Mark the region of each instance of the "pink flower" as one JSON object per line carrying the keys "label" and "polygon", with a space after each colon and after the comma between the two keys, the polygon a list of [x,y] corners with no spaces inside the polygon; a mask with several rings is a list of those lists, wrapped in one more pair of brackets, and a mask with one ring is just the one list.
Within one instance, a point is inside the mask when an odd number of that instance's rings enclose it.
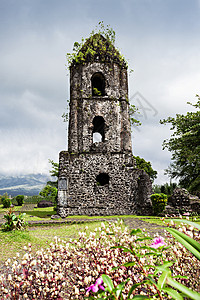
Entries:
{"label": "pink flower", "polygon": [[165,241],[164,243],[164,238],[160,236],[156,238],[154,238],[153,243],[149,246],[156,249],[158,248],[166,245]]}
{"label": "pink flower", "polygon": [[100,289],[104,291],[105,291],[105,289],[102,284],[103,284],[103,281],[101,277],[97,279],[95,283],[96,284],[94,284],[87,288],[87,291],[91,291],[95,293],[98,292],[99,288]]}

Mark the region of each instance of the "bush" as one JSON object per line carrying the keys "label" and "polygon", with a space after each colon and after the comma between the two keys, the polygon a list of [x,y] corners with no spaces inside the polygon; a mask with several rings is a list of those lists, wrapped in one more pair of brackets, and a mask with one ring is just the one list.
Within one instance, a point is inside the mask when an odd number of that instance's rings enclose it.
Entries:
{"label": "bush", "polygon": [[22,206],[22,205],[24,202],[24,195],[18,195],[17,197],[16,195],[16,200],[18,204],[18,206]]}
{"label": "bush", "polygon": [[167,203],[167,200],[168,198],[166,194],[160,193],[161,194],[155,193],[157,194],[152,194],[150,198],[151,198],[154,214],[157,215],[163,211],[164,210]]}
{"label": "bush", "polygon": [[6,196],[2,196],[1,198],[1,202],[2,202],[4,208],[9,208],[10,207],[12,203],[11,204],[11,199],[7,198]]}

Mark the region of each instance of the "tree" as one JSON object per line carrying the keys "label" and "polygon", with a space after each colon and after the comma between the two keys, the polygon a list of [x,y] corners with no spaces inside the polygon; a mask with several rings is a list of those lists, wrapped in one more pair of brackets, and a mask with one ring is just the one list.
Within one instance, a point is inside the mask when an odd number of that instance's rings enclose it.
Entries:
{"label": "tree", "polygon": [[50,162],[52,166],[52,170],[49,171],[52,177],[56,177],[58,180],[59,167],[59,163],[55,163],[53,160],[49,159],[49,164]]}
{"label": "tree", "polygon": [[157,171],[153,170],[153,169],[150,162],[145,161],[145,159],[141,158],[138,156],[134,156],[134,158],[136,161],[136,167],[139,169],[141,169],[145,171],[149,176],[152,181],[152,182],[156,179],[157,175]]}
{"label": "tree", "polygon": [[156,184],[156,185],[153,186],[153,192],[156,193],[163,193],[169,196],[173,194],[174,189],[178,187],[177,183],[175,182],[171,182],[170,180],[170,183],[165,183],[161,185]]}
{"label": "tree", "polygon": [[49,185],[47,185],[40,191],[39,195],[41,195],[43,197],[53,201],[56,202],[57,194],[57,188]]}
{"label": "tree", "polygon": [[51,185],[50,186],[58,188],[58,181],[59,167],[59,163],[55,163],[53,160],[49,159],[49,164],[50,162],[52,166],[52,170],[51,170],[48,172],[52,175],[51,176],[56,178],[56,181],[49,181],[48,180],[47,185]]}
{"label": "tree", "polygon": [[194,112],[189,112],[185,115],[181,114],[176,114],[176,118],[170,117],[159,122],[162,124],[171,124],[170,130],[174,131],[170,139],[164,140],[163,145],[163,149],[167,148],[172,154],[172,162],[169,167],[169,168],[165,170],[168,175],[172,178],[179,178],[179,185],[187,189],[191,192],[196,192],[200,191],[200,126],[200,99],[199,95],[195,95],[198,99],[196,104],[188,103],[190,105],[196,108],[198,110]]}

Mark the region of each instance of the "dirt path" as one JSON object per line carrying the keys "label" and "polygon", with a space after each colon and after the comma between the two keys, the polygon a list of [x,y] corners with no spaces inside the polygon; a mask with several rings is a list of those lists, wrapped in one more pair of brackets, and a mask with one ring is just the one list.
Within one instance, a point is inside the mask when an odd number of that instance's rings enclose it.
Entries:
{"label": "dirt path", "polygon": [[157,233],[160,235],[163,235],[164,233],[165,226],[160,225],[152,223],[149,223],[142,220],[138,218],[126,218],[125,220],[124,218],[124,223],[131,229],[135,229],[139,228],[141,229],[145,228],[147,233],[148,233],[152,236]]}

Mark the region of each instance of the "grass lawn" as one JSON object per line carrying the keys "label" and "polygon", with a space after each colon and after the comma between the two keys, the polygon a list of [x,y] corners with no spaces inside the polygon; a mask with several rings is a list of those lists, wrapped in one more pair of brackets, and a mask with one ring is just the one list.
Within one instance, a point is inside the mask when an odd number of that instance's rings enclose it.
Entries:
{"label": "grass lawn", "polygon": [[[4,261],[9,258],[15,256],[17,252],[24,253],[23,247],[28,245],[28,243],[32,243],[32,249],[37,250],[43,247],[48,247],[49,242],[53,241],[54,236],[57,236],[63,239],[75,238],[78,236],[78,232],[84,230],[85,226],[88,226],[88,232],[93,230],[97,227],[101,226],[101,222],[96,221],[92,222],[92,220],[99,217],[94,216],[92,217],[84,216],[70,216],[67,218],[80,219],[87,219],[91,221],[87,223],[73,224],[59,224],[52,226],[46,226],[28,227],[26,231],[20,231],[4,232],[0,230],[0,262]],[[15,211],[26,211],[25,221],[34,221],[51,220],[51,215],[55,214],[53,207],[45,208],[32,208],[32,210],[26,210],[24,206],[16,206]],[[113,218],[117,219],[117,218],[121,219],[132,218],[136,219],[138,218],[146,222],[153,223],[157,224],[158,226],[163,224],[162,220],[158,217],[152,216],[144,216],[125,215],[121,216],[101,216],[100,218],[109,219]],[[0,214],[2,218],[5,213],[8,209],[3,208],[0,204]],[[196,222],[200,224],[200,216],[198,216]]]}
{"label": "grass lawn", "polygon": [[97,227],[101,227],[101,222],[89,222],[91,223],[77,224],[67,225],[42,227],[40,226],[32,228],[31,227],[24,231],[18,231],[4,232],[0,230],[0,262],[6,261],[7,259],[15,256],[18,251],[21,255],[26,252],[23,250],[24,246],[28,246],[31,242],[33,251],[36,251],[42,247],[48,247],[49,243],[53,241],[55,235],[60,238],[65,240],[78,237],[78,232],[84,230],[86,225],[88,228],[88,232],[93,230]]}

